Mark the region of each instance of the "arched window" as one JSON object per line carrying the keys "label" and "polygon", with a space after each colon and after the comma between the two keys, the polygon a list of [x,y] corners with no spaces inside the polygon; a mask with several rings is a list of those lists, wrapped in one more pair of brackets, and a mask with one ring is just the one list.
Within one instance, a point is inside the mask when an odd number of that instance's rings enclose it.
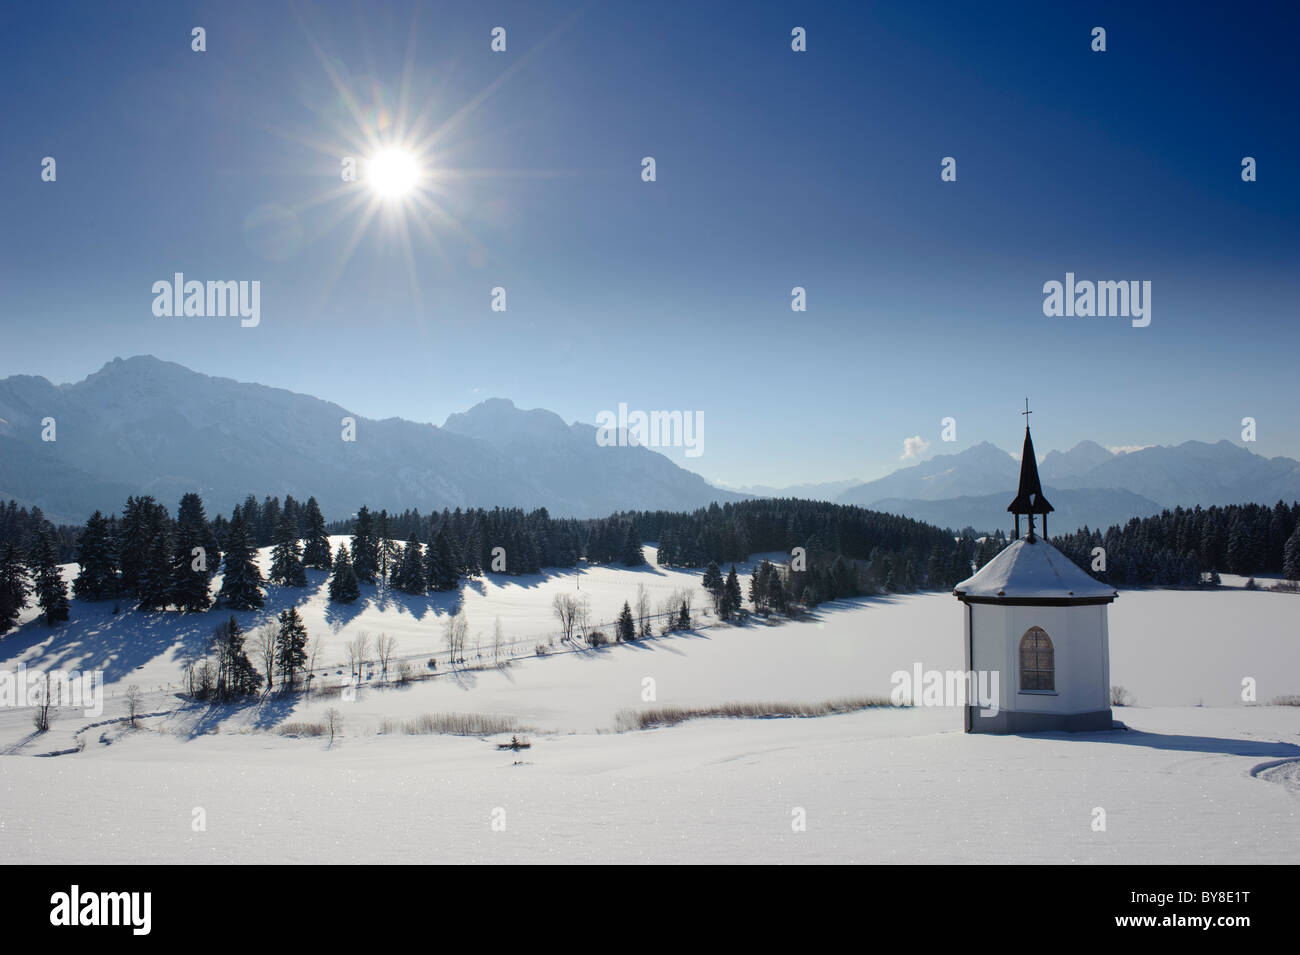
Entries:
{"label": "arched window", "polygon": [[1049,635],[1042,629],[1036,626],[1030,628],[1024,635],[1020,643],[1020,690],[1054,690],[1054,650]]}

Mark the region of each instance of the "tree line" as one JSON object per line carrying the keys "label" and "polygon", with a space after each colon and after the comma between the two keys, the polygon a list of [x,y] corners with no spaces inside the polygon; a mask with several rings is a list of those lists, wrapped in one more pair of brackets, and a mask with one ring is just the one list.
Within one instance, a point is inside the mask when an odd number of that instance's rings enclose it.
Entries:
{"label": "tree line", "polygon": [[[1290,580],[1300,580],[1300,503],[1285,504],[1281,499],[1272,507],[1254,504],[1185,508],[1178,507],[1146,518],[1134,518],[1122,526],[1114,525],[1103,532],[1085,527],[1072,534],[1053,537],[1053,543],[1079,565],[1101,581],[1118,586],[1193,586],[1212,581],[1221,571],[1248,577],[1259,574],[1279,574]],[[1105,568],[1093,570],[1095,548],[1104,548]]]}
{"label": "tree line", "polygon": [[[247,498],[226,516],[209,517],[197,492],[181,497],[175,518],[152,495],[129,496],[119,517],[96,511],[81,528],[54,527],[36,507],[29,511],[12,501],[0,508],[0,634],[10,630],[33,593],[49,625],[69,619],[68,589],[57,566],[74,561],[81,567],[72,589],[78,600],[131,600],[141,609],[201,612],[216,606],[245,611],[263,606],[266,586],[306,587],[308,568],[329,571],[330,600],[345,603],[359,599],[361,584],[384,584],[412,594],[457,590],[463,580],[489,571],[514,575],[540,572],[543,567],[575,567],[580,559],[637,566],[646,563],[636,526],[628,519],[571,520],[551,518],[546,509],[458,509],[434,514],[373,512],[363,505],[350,519],[328,525],[314,496],[302,503],[290,497]],[[270,571],[264,578],[256,554],[261,547],[271,547]],[[350,541],[332,549],[330,533],[350,535]],[[211,586],[219,571],[223,581],[214,595]]]}
{"label": "tree line", "polygon": [[659,564],[687,568],[707,568],[745,562],[754,553],[780,552],[791,557],[781,561],[781,589],[789,600],[809,606],[840,598],[878,593],[950,588],[970,575],[972,567],[993,556],[1007,542],[1001,532],[984,541],[969,527],[957,533],[907,518],[853,506],[798,499],[764,499],[715,505],[688,513],[660,511],[622,513],[613,517],[633,521],[646,539],[657,540]]}
{"label": "tree line", "polygon": [[[543,508],[448,509],[435,513],[371,511],[364,505],[348,520],[327,523],[316,500],[249,496],[226,517],[208,518],[200,495],[188,492],[180,500],[175,518],[150,495],[128,497],[120,517],[96,511],[81,528],[55,527],[36,509],[0,505],[0,634],[9,630],[32,595],[50,626],[69,618],[68,589],[58,565],[74,560],[81,567],[72,592],[81,600],[131,599],[140,609],[202,612],[216,605],[239,611],[263,606],[266,586],[305,587],[307,569],[329,571],[329,598],[346,604],[359,598],[361,584],[387,585],[410,594],[449,591],[486,572],[524,574],[588,563],[644,565],[643,540],[657,540],[659,564],[706,569],[710,593],[723,593],[720,614],[740,606],[720,567],[746,561],[753,553],[788,553],[749,585],[751,603],[778,609],[791,602],[809,606],[844,597],[953,587],[1007,545],[1003,532],[981,537],[970,527],[954,533],[915,520],[847,505],[792,499],[766,499],[711,506],[691,512],[621,512],[602,519],[555,519]],[[1255,504],[1173,509],[1103,531],[1086,528],[1053,538],[1055,545],[1100,580],[1119,586],[1196,584],[1220,571],[1244,575],[1275,573],[1300,579],[1300,504],[1279,502],[1271,508]],[[264,579],[256,557],[259,547],[271,547],[270,571]],[[1097,546],[1105,550],[1104,570],[1094,563]],[[333,549],[330,534],[351,537]],[[220,569],[222,582],[214,595],[211,584]]]}

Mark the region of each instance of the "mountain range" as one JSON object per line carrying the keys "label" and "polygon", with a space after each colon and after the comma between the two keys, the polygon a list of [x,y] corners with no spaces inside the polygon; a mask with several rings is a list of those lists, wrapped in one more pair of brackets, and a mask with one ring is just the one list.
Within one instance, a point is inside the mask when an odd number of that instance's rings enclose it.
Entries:
{"label": "mountain range", "polygon": [[[15,376],[0,380],[0,498],[39,505],[52,520],[80,523],[95,509],[118,513],[128,494],[148,493],[172,508],[186,491],[199,491],[211,510],[226,512],[248,494],[316,497],[328,519],[346,517],[363,504],[392,511],[480,506],[547,507],[554,516],[597,517],[625,508],[684,510],[747,497],[711,487],[704,479],[645,447],[599,446],[594,425],[566,423],[548,410],[519,410],[508,399],[490,399],[448,419],[442,427],[394,418],[373,421],[324,400],[279,389],[204,375],[148,355],[113,361],[78,383],[55,385],[41,377]],[[54,418],[54,441],[42,441],[42,420]],[[343,441],[343,418],[355,420],[355,441]]]}
{"label": "mountain range", "polygon": [[[1264,458],[1226,440],[1212,444],[1190,440],[1175,446],[1156,446],[1116,454],[1092,441],[1083,441],[1067,452],[1051,451],[1038,464],[1045,495],[1055,508],[1048,525],[1052,532],[1067,532],[1082,526],[1105,527],[1181,505],[1185,507],[1300,500],[1300,462],[1286,457]],[[940,455],[841,492],[835,501],[901,514],[941,526],[990,529],[1011,524],[1005,509],[1017,486],[1020,464],[1010,454],[985,441],[956,454]]]}
{"label": "mountain range", "polygon": [[[953,454],[941,454],[869,482],[841,481],[781,488],[757,485],[738,490],[719,488],[647,447],[600,445],[593,424],[567,423],[549,410],[521,410],[505,398],[493,398],[449,416],[441,427],[394,418],[370,420],[320,398],[204,374],[149,356],[114,360],[78,383],[55,385],[41,377],[18,375],[0,380],[0,499],[40,506],[52,520],[80,524],[94,509],[117,513],[128,495],[149,493],[171,508],[183,493],[198,490],[212,511],[226,512],[248,494],[317,498],[329,519],[344,518],[362,504],[391,511],[482,506],[546,507],[554,516],[599,517],[618,510],[685,510],[752,497],[801,497],[864,506],[955,528],[995,529],[1010,524],[1005,509],[1017,485],[1019,462],[987,441]],[[1043,457],[1039,466],[1046,495],[1056,508],[1048,529],[1061,533],[1083,525],[1104,527],[1171,507],[1300,499],[1300,462],[1284,457],[1264,458],[1226,440],[1215,444],[1193,441],[1115,454],[1090,440]],[[355,420],[355,441],[343,440],[344,418]],[[47,418],[54,418],[54,441],[41,440]]]}

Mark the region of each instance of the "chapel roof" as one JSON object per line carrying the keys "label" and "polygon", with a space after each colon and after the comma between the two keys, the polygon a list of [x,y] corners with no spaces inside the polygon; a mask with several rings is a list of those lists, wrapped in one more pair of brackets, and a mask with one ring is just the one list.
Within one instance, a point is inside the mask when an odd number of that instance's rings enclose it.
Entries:
{"label": "chapel roof", "polygon": [[995,602],[1110,603],[1117,595],[1115,589],[1092,578],[1061,552],[1040,537],[1027,535],[1009,545],[972,576],[956,585],[953,593],[961,599],[977,602]]}

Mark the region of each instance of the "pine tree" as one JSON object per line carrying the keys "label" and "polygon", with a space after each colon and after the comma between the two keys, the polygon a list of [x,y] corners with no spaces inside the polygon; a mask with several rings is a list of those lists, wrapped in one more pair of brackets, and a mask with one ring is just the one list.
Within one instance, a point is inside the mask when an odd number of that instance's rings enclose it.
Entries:
{"label": "pine tree", "polygon": [[1287,580],[1300,580],[1300,525],[1297,525],[1296,529],[1285,542],[1283,552],[1282,574]]}
{"label": "pine tree", "polygon": [[440,528],[429,545],[425,556],[427,584],[430,590],[441,591],[455,590],[459,585],[459,574],[455,556],[450,540],[445,528]]}
{"label": "pine tree", "polygon": [[676,562],[676,546],[670,528],[665,527],[661,530],[657,544],[656,563],[660,566],[673,566]]}
{"label": "pine tree", "polygon": [[290,607],[280,613],[278,617],[279,627],[276,646],[276,662],[282,676],[282,686],[293,686],[296,674],[306,666],[306,648],[308,636],[305,626],[295,607]]}
{"label": "pine tree", "polygon": [[275,543],[272,553],[272,561],[269,576],[270,583],[281,586],[305,587],[307,583],[296,527],[292,523],[289,513],[281,512],[278,525],[275,532]]}
{"label": "pine tree", "polygon": [[417,537],[412,535],[404,549],[396,571],[394,582],[398,589],[411,594],[424,594],[427,588],[422,547]]}
{"label": "pine tree", "polygon": [[3,544],[3,548],[0,552],[0,634],[6,633],[13,627],[24,608],[31,590],[28,580],[28,571],[14,542],[11,538]]}
{"label": "pine tree", "polygon": [[354,572],[358,581],[364,583],[374,583],[379,564],[378,542],[374,524],[374,517],[365,505],[358,510],[352,542],[351,559]]}
{"label": "pine tree", "polygon": [[170,534],[170,522],[165,509],[152,496],[128,497],[124,510],[118,544],[118,560],[121,571],[121,584],[123,592],[135,597],[143,608],[150,609],[165,607],[169,600],[171,559]]}
{"label": "pine tree", "polygon": [[88,520],[78,540],[77,559],[80,568],[78,576],[74,582],[74,594],[78,599],[90,601],[101,600],[116,594],[118,588],[117,567],[109,521],[97,509]]}
{"label": "pine tree", "polygon": [[273,544],[282,514],[279,498],[269,496],[265,498],[259,514],[255,534],[256,548],[265,547]]}
{"label": "pine tree", "polygon": [[1255,546],[1251,527],[1238,511],[1233,517],[1229,527],[1226,557],[1228,570],[1233,574],[1246,575],[1258,570],[1253,561]]}
{"label": "pine tree", "polygon": [[169,602],[184,611],[205,611],[211,606],[212,600],[209,587],[212,576],[210,566],[215,567],[219,557],[214,538],[207,521],[202,501],[198,494],[188,493],[181,498],[178,508],[173,553],[171,557],[169,589]]}
{"label": "pine tree", "polygon": [[725,620],[742,609],[742,593],[734,563],[726,579],[724,587],[724,593],[727,615]]}
{"label": "pine tree", "polygon": [[376,554],[376,567],[378,578],[381,583],[386,583],[396,571],[400,557],[400,545],[393,539],[391,519],[386,510],[380,511],[375,520]]}
{"label": "pine tree", "polygon": [[340,544],[336,555],[328,588],[330,601],[341,603],[351,603],[358,599],[360,595],[358,583],[350,558],[347,545]]}
{"label": "pine tree", "polygon": [[760,565],[759,569],[758,592],[760,605],[766,610],[771,609],[772,605],[771,596],[773,581],[778,575],[774,565],[770,561],[764,560]]}
{"label": "pine tree", "polygon": [[788,605],[788,598],[785,585],[779,572],[774,571],[769,582],[768,593],[768,600],[772,608],[779,612],[785,612]]}
{"label": "pine tree", "polygon": [[624,565],[630,567],[643,566],[647,563],[644,554],[643,548],[638,535],[635,521],[629,521],[627,530],[623,544],[621,558]]}
{"label": "pine tree", "polygon": [[[237,698],[255,693],[262,683],[262,677],[253,666],[244,649],[244,634],[233,614],[227,622],[218,626],[214,639],[218,660],[218,670],[216,688],[217,695],[223,699]],[[241,518],[242,533],[248,535],[251,549],[251,531]]]}
{"label": "pine tree", "polygon": [[635,640],[636,636],[636,628],[635,623],[629,603],[626,600],[617,622],[617,640],[626,642]]}
{"label": "pine tree", "polygon": [[702,583],[703,587],[713,593],[718,593],[724,587],[724,581],[716,561],[710,561],[703,576]]}
{"label": "pine tree", "polygon": [[171,601],[173,574],[172,568],[173,548],[173,538],[172,523],[164,506],[155,502],[145,510],[143,517],[146,539],[144,550],[144,561],[137,578],[136,595],[140,609],[153,610],[164,609]]}
{"label": "pine tree", "polygon": [[224,605],[233,609],[246,610],[261,607],[264,601],[263,587],[264,583],[256,558],[251,529],[242,514],[236,513],[230,524],[223,562],[223,579],[218,599]]}
{"label": "pine tree", "polygon": [[36,598],[46,624],[52,626],[69,618],[69,603],[66,583],[63,579],[58,561],[58,552],[53,530],[48,526],[41,529],[34,543],[31,564]]}
{"label": "pine tree", "polygon": [[[859,584],[854,566],[841,555],[836,557],[831,570],[837,595],[841,597],[850,596],[857,596],[859,592]],[[910,555],[904,563],[903,579],[898,582],[902,589],[909,591],[913,589],[916,576],[915,564]],[[895,574],[897,571],[897,562],[895,562]]]}
{"label": "pine tree", "polygon": [[302,557],[304,565],[309,568],[330,571],[333,565],[330,545],[326,529],[326,523],[315,498],[310,496],[305,507],[305,521],[306,541]]}
{"label": "pine tree", "polygon": [[124,507],[118,535],[118,559],[121,572],[121,587],[124,594],[137,595],[139,577],[147,559],[147,528],[145,524],[145,513],[153,504],[153,498],[128,496]]}

